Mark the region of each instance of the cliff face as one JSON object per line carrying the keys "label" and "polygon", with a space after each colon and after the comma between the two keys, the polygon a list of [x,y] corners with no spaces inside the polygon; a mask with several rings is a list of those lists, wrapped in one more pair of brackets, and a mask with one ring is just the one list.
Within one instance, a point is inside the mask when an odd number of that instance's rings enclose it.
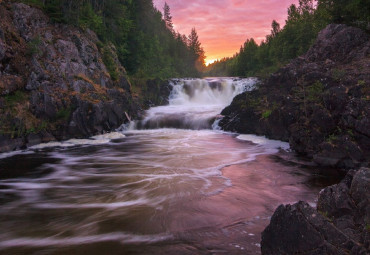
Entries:
{"label": "cliff face", "polygon": [[265,135],[271,138],[289,141],[292,148],[297,152],[312,158],[318,164],[327,166],[349,168],[369,165],[370,155],[370,35],[359,29],[342,25],[330,25],[320,32],[316,42],[305,55],[294,60],[265,81],[261,83],[258,90],[244,93],[235,98],[232,104],[221,113],[226,116],[219,125],[225,130]]}
{"label": "cliff face", "polygon": [[125,77],[126,72],[117,59],[114,46],[96,47],[101,44],[94,33],[90,31],[83,31],[67,25],[52,23],[42,11],[19,3],[0,3],[0,152],[9,151],[42,142],[73,137],[85,137],[111,130],[118,127],[127,120],[125,112],[131,116],[136,114],[137,108],[131,99],[131,86]]}

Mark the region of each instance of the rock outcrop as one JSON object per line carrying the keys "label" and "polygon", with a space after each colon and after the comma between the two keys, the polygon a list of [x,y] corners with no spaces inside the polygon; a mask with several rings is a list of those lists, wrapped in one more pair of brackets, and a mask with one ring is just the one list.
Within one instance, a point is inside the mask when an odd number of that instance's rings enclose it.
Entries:
{"label": "rock outcrop", "polygon": [[257,90],[244,93],[236,97],[231,105],[221,113],[225,116],[219,125],[225,130],[234,131],[241,133],[253,133],[290,142],[291,148],[301,154],[313,159],[319,165],[349,169],[369,165],[370,153],[370,35],[360,29],[347,26],[332,24],[319,33],[317,41],[305,55],[296,59],[260,84]]}
{"label": "rock outcrop", "polygon": [[362,168],[357,171],[350,171],[341,183],[326,188],[320,192],[318,204],[316,209],[304,202],[300,202],[293,205],[281,205],[275,212],[271,219],[270,225],[266,228],[262,234],[261,250],[264,255],[282,254],[329,255],[347,254],[358,255],[364,255],[369,254],[370,250],[370,168]]}
{"label": "rock outcrop", "polygon": [[[127,79],[125,70],[119,62],[113,45],[97,47],[100,43],[96,35],[91,31],[86,31],[67,25],[54,23],[40,10],[21,3],[11,3],[7,1],[0,4],[0,152],[9,151],[42,142],[65,139],[73,137],[79,138],[109,131],[118,127],[127,120],[125,112],[130,116],[135,116],[138,108],[133,101],[131,94],[131,85]],[[109,59],[110,66],[104,65],[105,59]]]}

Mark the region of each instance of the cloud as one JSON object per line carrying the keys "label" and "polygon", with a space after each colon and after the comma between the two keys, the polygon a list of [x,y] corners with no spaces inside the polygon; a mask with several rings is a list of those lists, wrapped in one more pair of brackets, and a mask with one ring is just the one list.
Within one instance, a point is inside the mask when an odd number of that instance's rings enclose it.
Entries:
{"label": "cloud", "polygon": [[206,52],[207,60],[216,59],[231,56],[238,51],[246,39],[253,38],[259,42],[264,39],[266,35],[270,33],[271,23],[275,18],[283,27],[287,14],[287,9],[292,3],[297,4],[299,0],[267,0],[263,1],[257,0],[163,0],[153,0],[157,9],[162,10],[165,2],[166,1],[170,7],[174,25],[176,30],[183,34],[189,34],[192,27],[196,28],[201,42]]}

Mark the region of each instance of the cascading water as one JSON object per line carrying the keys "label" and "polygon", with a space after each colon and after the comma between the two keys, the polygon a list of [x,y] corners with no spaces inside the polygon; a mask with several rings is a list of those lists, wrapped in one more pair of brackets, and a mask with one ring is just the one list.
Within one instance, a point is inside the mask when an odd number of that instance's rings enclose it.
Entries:
{"label": "cascading water", "polygon": [[137,123],[136,128],[141,129],[173,128],[190,129],[196,130],[205,129],[211,129],[215,120],[223,109],[230,104],[235,96],[245,91],[253,90],[257,81],[255,78],[242,79],[222,78],[196,79],[172,80],[173,89],[167,106],[154,107],[148,110],[143,120]]}

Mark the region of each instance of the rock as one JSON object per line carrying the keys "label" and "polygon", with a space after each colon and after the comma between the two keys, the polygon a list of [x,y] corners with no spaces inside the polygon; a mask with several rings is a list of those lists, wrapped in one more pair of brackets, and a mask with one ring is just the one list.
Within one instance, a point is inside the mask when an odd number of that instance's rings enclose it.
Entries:
{"label": "rock", "polygon": [[0,37],[0,62],[4,59],[5,55],[5,48],[3,43]]}
{"label": "rock", "polygon": [[365,57],[368,53],[363,45],[368,44],[369,37],[367,33],[359,28],[349,27],[345,25],[339,24],[332,24],[329,25],[319,33],[318,37],[315,43],[311,48],[306,54],[307,59],[310,61],[322,61],[345,62],[351,61],[355,58],[361,58]]}
{"label": "rock", "polygon": [[344,254],[365,255],[370,251],[369,242],[369,232],[368,228],[370,213],[370,168],[362,168],[357,171],[350,171],[341,183],[326,188],[320,192],[317,210],[306,203],[302,201],[293,205],[282,205],[277,208],[272,217],[269,226],[262,232],[261,250],[263,255],[270,254],[333,254]]}
{"label": "rock", "polygon": [[2,75],[0,73],[0,96],[3,96],[8,95],[14,92],[23,88],[24,87],[24,83],[22,78],[16,75],[6,75],[8,74]]}
{"label": "rock", "polygon": [[19,150],[23,147],[24,147],[24,142],[22,138],[20,138],[12,139],[11,137],[3,135],[0,134],[0,153],[12,151]]}
{"label": "rock", "polygon": [[364,166],[370,166],[370,100],[370,92],[369,88],[370,80],[370,57],[370,35],[360,29],[342,25],[330,25],[321,31],[315,43],[306,54],[293,60],[287,65],[260,83],[257,90],[243,93],[235,98],[229,107],[224,109],[221,114],[225,116],[219,124],[222,129],[241,133],[251,133],[289,142],[292,149],[299,154],[314,160],[318,165],[349,169]]}
{"label": "rock", "polygon": [[[7,40],[0,36],[0,101],[1,106],[0,113],[1,128],[7,133],[13,132],[5,129],[12,127],[15,120],[22,119],[22,125],[17,129],[19,140],[9,141],[8,136],[2,147],[4,151],[22,147],[27,143],[31,146],[37,143],[59,139],[84,138],[97,134],[113,130],[128,121],[125,112],[132,117],[136,116],[139,108],[131,95],[131,85],[126,76],[126,71],[120,63],[114,45],[108,44],[101,53],[96,44],[101,43],[95,33],[90,30],[83,31],[75,27],[63,24],[55,24],[39,9],[31,7],[22,3],[9,3],[8,8],[0,4],[0,14],[1,18],[0,31],[7,31]],[[104,63],[102,55],[108,53],[113,60],[117,75],[117,80],[112,80]],[[29,135],[30,130],[37,130],[40,125],[44,131]],[[12,95],[10,103],[1,97]]]}
{"label": "rock", "polygon": [[28,90],[35,90],[39,88],[41,84],[40,83],[38,80],[38,76],[33,72],[32,72],[27,83],[26,88]]}

